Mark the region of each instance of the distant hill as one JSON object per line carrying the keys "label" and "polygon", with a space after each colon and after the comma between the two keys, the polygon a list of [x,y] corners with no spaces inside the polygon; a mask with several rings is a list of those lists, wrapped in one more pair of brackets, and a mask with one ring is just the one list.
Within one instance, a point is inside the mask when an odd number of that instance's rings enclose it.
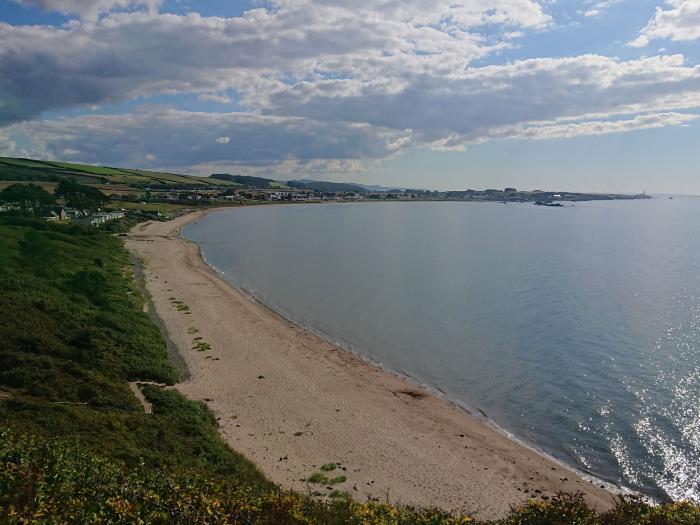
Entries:
{"label": "distant hill", "polygon": [[320,181],[308,179],[295,180],[287,181],[287,185],[292,187],[304,189],[310,189],[318,191],[335,192],[355,192],[359,193],[378,192],[401,192],[406,191],[406,188],[400,187],[393,187],[377,185],[366,185],[358,183],[343,183]]}
{"label": "distant hill", "polygon": [[231,182],[203,177],[134,169],[130,169],[28,159],[22,158],[0,157],[0,181],[28,181],[44,183],[56,183],[67,178],[74,179],[81,183],[96,186],[103,190],[108,189],[116,189],[117,185],[127,190],[164,189],[191,189],[222,188],[233,186]]}
{"label": "distant hill", "polygon": [[394,188],[379,186],[367,186],[355,183],[344,183],[301,179],[284,182],[262,177],[218,173],[205,177],[118,167],[98,166],[82,164],[22,158],[0,157],[0,189],[14,182],[36,182],[51,192],[58,182],[67,178],[98,188],[106,194],[119,194],[142,193],[148,190],[180,190],[195,189],[199,190],[214,189],[287,189],[292,188],[333,193],[353,192],[362,194],[374,191],[398,191]]}
{"label": "distant hill", "polygon": [[285,189],[289,187],[281,182],[271,179],[260,177],[239,175],[223,174],[211,174],[210,179],[230,182],[240,187],[250,189]]}
{"label": "distant hill", "polygon": [[287,181],[287,185],[294,188],[333,193],[334,192],[343,192],[366,193],[368,190],[362,185],[350,183],[343,183],[320,181],[305,179],[300,180],[295,180]]}
{"label": "distant hill", "polygon": [[362,187],[367,191],[376,192],[402,192],[406,190],[406,188],[400,187],[392,187],[377,185],[363,185],[357,184]]}

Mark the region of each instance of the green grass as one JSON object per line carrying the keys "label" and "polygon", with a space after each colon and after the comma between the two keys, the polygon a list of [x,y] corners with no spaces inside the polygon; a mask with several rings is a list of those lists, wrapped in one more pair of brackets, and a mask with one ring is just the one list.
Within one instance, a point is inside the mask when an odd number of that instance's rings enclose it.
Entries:
{"label": "green grass", "polygon": [[195,341],[193,347],[194,350],[201,352],[209,351],[212,348],[210,344],[204,341]]}
{"label": "green grass", "polygon": [[211,188],[223,188],[236,186],[227,181],[201,177],[143,170],[121,168],[52,161],[44,161],[6,157],[0,157],[0,180],[9,181],[56,181],[66,178],[72,178],[86,184],[100,184],[105,183],[126,185],[135,188],[157,187],[168,188],[181,186],[188,187]]}
{"label": "green grass", "polygon": [[24,159],[4,157],[0,157],[0,162],[10,165],[18,166],[23,167],[34,167],[45,168],[49,166],[48,164],[42,161],[28,159]]}
{"label": "green grass", "polygon": [[122,174],[118,169],[106,167],[75,163],[55,162],[50,162],[49,165],[69,170],[80,170],[92,174],[110,176],[118,176]]}
{"label": "green grass", "polygon": [[189,313],[190,311],[190,307],[183,302],[171,297],[170,300],[171,304],[179,311],[185,313]]}
{"label": "green grass", "polygon": [[334,465],[333,463],[329,463],[321,467],[322,472],[315,472],[306,480],[310,483],[315,483],[319,485],[336,485],[339,483],[344,483],[348,480],[347,476],[337,476],[330,478],[323,472],[329,472],[336,469],[338,467],[334,466],[333,468],[328,468],[328,465]]}
{"label": "green grass", "polygon": [[35,220],[0,216],[0,312],[0,386],[12,395],[0,402],[0,421],[5,425],[41,436],[70,436],[94,451],[130,464],[164,465],[174,469],[200,469],[217,473],[224,478],[243,479],[264,483],[264,479],[250,462],[229,450],[218,435],[215,418],[199,403],[187,400],[174,391],[145,386],[142,392],[153,405],[153,415],[147,415],[128,387],[127,381],[150,381],[172,385],[178,378],[178,372],[169,361],[167,350],[160,333],[143,311],[143,299],[133,282],[131,266],[120,240],[95,228],[70,225],[55,225]]}
{"label": "green grass", "polygon": [[136,202],[121,201],[110,203],[106,208],[113,209],[138,210],[148,212],[156,212],[167,213],[187,209],[188,206],[174,203],[149,203],[151,202],[144,203]]}

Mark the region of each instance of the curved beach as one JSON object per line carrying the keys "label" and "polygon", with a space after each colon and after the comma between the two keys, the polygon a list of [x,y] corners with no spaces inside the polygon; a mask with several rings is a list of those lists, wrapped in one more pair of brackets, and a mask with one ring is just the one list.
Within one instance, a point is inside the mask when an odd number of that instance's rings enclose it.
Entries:
{"label": "curved beach", "polygon": [[481,420],[466,414],[446,401],[390,373],[376,367],[292,323],[236,290],[204,262],[197,245],[179,238],[180,228],[208,212],[194,212],[168,222],[149,222],[132,229],[125,244],[144,264],[144,280],[157,314],[186,363],[191,376],[176,387],[189,398],[205,401],[219,419],[221,432],[233,449],[252,459],[269,479],[285,487],[327,494],[328,488],[305,481],[325,463],[340,463],[347,480],[333,487],[359,499],[372,498],[413,505],[432,506],[475,513],[482,518],[496,518],[531,497],[547,498],[559,491],[584,491],[588,502],[603,510],[612,504],[612,495],[545,456],[510,439]]}

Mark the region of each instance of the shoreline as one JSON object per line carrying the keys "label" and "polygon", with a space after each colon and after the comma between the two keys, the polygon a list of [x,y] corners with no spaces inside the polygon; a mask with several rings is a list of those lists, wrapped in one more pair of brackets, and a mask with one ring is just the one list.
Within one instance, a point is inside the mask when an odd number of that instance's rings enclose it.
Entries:
{"label": "shoreline", "polygon": [[[336,339],[331,335],[314,329],[300,321],[295,320],[290,314],[280,311],[269,305],[261,298],[246,288],[240,287],[225,277],[225,273],[212,264],[208,262],[200,244],[183,238],[180,231],[178,237],[185,242],[196,244],[203,262],[232,288],[273,315],[279,317],[286,322],[293,324],[300,329],[308,332],[343,351],[348,353],[370,366],[392,375],[418,389],[426,392],[440,399],[455,409],[483,424],[488,426],[508,439],[542,456],[563,468],[572,472],[586,481],[604,489],[613,495],[634,494],[633,490],[613,483],[598,477],[594,474],[573,466],[517,436],[492,420],[486,412],[480,407],[453,397],[438,387],[423,382],[405,372],[393,369],[353,348],[350,344]],[[197,217],[180,226],[180,230],[192,222],[213,213],[233,209],[230,207],[224,207],[201,212]],[[277,205],[299,205],[299,203],[281,203]],[[657,501],[648,496],[644,496],[651,501]]]}
{"label": "shoreline", "polygon": [[[612,505],[613,495],[579,472],[522,441],[456,401],[405,374],[396,373],[351,350],[342,347],[274,311],[250,293],[237,289],[206,263],[199,245],[179,237],[182,226],[225,207],[191,212],[166,223],[150,222],[136,226],[127,237],[126,247],[144,263],[143,279],[157,315],[192,375],[175,387],[188,397],[204,401],[218,418],[221,433],[232,448],[250,458],[270,480],[286,488],[327,495],[328,488],[305,481],[325,463],[336,462],[348,480],[333,486],[357,499],[380,499],[405,504],[468,511],[481,518],[500,518],[513,506],[532,498],[547,499],[560,490],[585,493],[587,501],[603,511]],[[195,337],[212,347],[202,352],[192,348]],[[172,306],[176,300],[187,304],[187,313]]]}

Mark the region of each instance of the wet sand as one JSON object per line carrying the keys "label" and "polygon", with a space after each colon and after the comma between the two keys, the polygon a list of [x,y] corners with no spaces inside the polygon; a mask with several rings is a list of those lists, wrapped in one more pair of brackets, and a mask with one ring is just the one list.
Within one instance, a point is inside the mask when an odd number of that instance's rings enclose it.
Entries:
{"label": "wet sand", "polygon": [[375,498],[399,503],[471,512],[481,518],[496,518],[529,498],[549,498],[559,490],[584,492],[588,501],[601,509],[611,506],[612,495],[549,458],[506,437],[484,421],[397,376],[383,370],[293,324],[232,287],[202,260],[198,245],[179,238],[180,228],[207,212],[194,212],[168,222],[148,222],[132,229],[125,244],[144,264],[144,277],[155,311],[188,367],[189,377],[176,388],[189,398],[205,401],[218,418],[222,434],[231,447],[253,461],[270,480],[287,488],[327,494],[330,488],[305,481],[325,463],[334,462],[342,465],[328,477],[344,475],[348,480],[333,487],[359,499]]}

